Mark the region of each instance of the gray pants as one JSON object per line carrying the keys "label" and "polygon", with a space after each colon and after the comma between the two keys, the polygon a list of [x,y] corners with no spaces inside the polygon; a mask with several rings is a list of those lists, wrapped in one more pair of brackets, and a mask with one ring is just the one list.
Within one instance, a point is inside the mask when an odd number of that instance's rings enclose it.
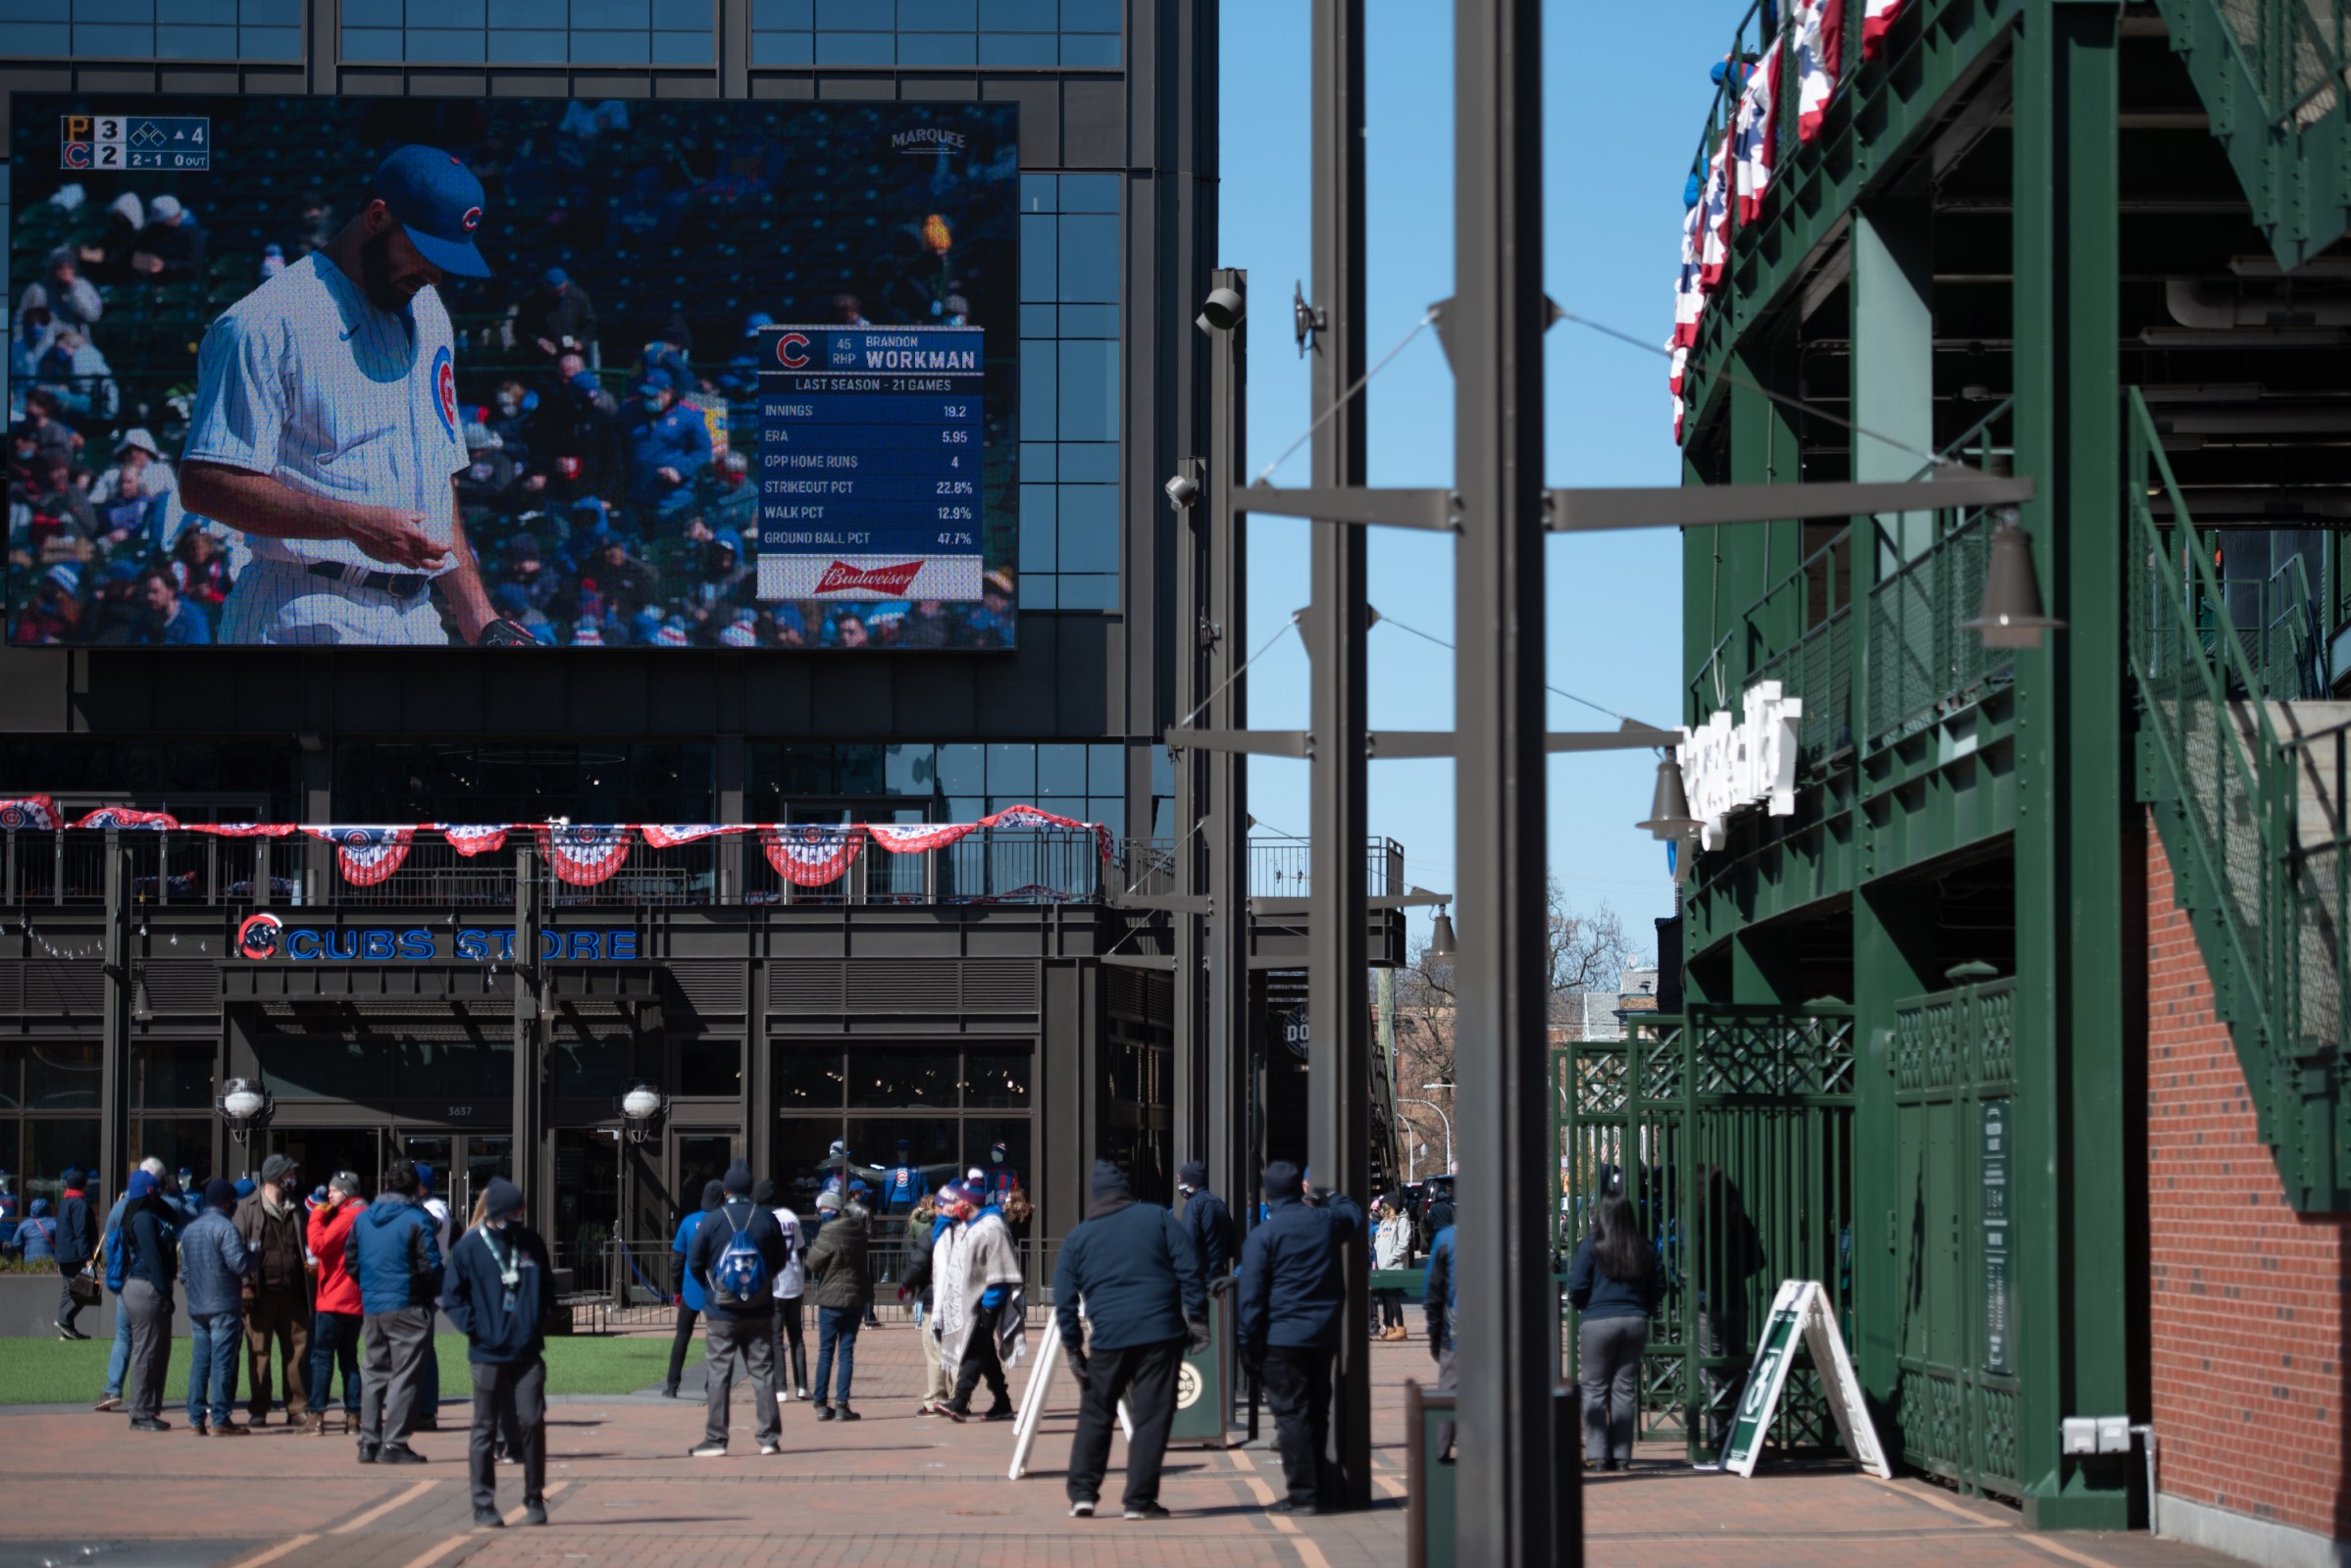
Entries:
{"label": "gray pants", "polygon": [[173,1301],[143,1279],[128,1278],[118,1297],[118,1309],[128,1319],[130,1346],[125,1388],[126,1407],[129,1420],[155,1419],[160,1413],[169,1370]]}
{"label": "gray pants", "polygon": [[526,1505],[541,1504],[544,1496],[544,1425],[546,1367],[542,1357],[534,1354],[528,1361],[510,1364],[471,1363],[474,1396],[469,1457],[473,1504],[477,1510],[495,1508],[495,1444],[507,1434],[523,1470],[523,1499]]}
{"label": "gray pants", "polygon": [[1629,1466],[1638,1415],[1641,1361],[1650,1326],[1647,1318],[1627,1315],[1584,1320],[1580,1326],[1580,1379],[1587,1462],[1595,1466],[1610,1462]]}
{"label": "gray pants", "polygon": [[361,1445],[406,1447],[415,1421],[433,1320],[432,1308],[419,1306],[364,1317],[365,1340],[362,1363]]}
{"label": "gray pants", "polygon": [[776,1355],[775,1326],[771,1317],[741,1318],[724,1321],[705,1316],[706,1442],[724,1445],[728,1441],[732,1391],[740,1358],[752,1383],[759,1442],[772,1444],[780,1442],[781,1426],[776,1394],[775,1361]]}

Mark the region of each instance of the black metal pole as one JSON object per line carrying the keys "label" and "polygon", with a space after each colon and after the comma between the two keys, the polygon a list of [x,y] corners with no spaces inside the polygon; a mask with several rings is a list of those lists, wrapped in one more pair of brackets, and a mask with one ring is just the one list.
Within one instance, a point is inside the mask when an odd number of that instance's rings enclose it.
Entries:
{"label": "black metal pole", "polygon": [[[1206,755],[1207,812],[1203,834],[1209,900],[1205,1071],[1206,1149],[1211,1185],[1240,1216],[1249,1209],[1247,1069],[1251,1044],[1249,1001],[1248,758],[1227,750]],[[1246,315],[1232,327],[1211,332],[1208,443],[1202,495],[1196,512],[1206,528],[1207,706],[1196,722],[1201,728],[1237,733],[1247,727],[1247,681],[1235,678],[1249,652],[1246,604],[1246,516],[1234,511],[1235,492],[1245,483],[1247,323]],[[1249,297],[1246,271],[1217,270],[1213,285]]]}
{"label": "black metal pole", "polygon": [[539,1016],[545,991],[545,970],[540,955],[540,934],[544,921],[544,899],[536,851],[527,847],[517,850],[513,959],[511,981],[513,1002],[512,1152],[510,1162],[512,1177],[524,1191],[524,1222],[543,1233],[552,1214],[551,1194],[541,1190],[539,1150],[543,1119],[539,1041],[544,1037]]}
{"label": "black metal pole", "polygon": [[1543,374],[1542,368],[1541,0],[1456,0],[1456,293],[1450,338],[1457,387],[1457,479],[1464,521],[1457,563],[1457,868],[1461,943],[1456,962],[1460,1179],[1458,1326],[1459,1465],[1457,1561],[1506,1568],[1546,1568],[1582,1559],[1574,1473],[1555,1469],[1559,1316],[1547,1250],[1556,1160],[1547,1149],[1545,872]]}
{"label": "black metal pole", "polygon": [[121,1195],[131,1164],[130,1100],[130,1019],[137,942],[134,935],[133,906],[135,887],[130,848],[122,842],[118,831],[106,832],[104,873],[106,915],[102,946],[103,977],[100,1148],[97,1192],[102,1206]]}
{"label": "black metal pole", "polygon": [[[1368,1203],[1368,1105],[1372,1057],[1366,928],[1366,540],[1361,528],[1325,522],[1311,524],[1311,677],[1308,1162],[1316,1182]],[[1313,307],[1322,315],[1313,349],[1311,395],[1314,416],[1338,409],[1315,429],[1312,468],[1317,487],[1359,486],[1365,481],[1365,405],[1351,394],[1364,368],[1364,52],[1362,0],[1315,0],[1313,15],[1312,157]],[[1353,1247],[1345,1254],[1349,1284],[1331,1411],[1332,1476],[1326,1503],[1360,1508],[1371,1501],[1366,1252]]]}

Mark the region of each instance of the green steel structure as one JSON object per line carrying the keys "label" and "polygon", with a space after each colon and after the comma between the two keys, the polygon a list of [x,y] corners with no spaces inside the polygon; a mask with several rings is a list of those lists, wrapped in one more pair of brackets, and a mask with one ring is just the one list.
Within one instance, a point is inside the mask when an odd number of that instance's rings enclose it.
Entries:
{"label": "green steel structure", "polygon": [[[1764,680],[1803,699],[1794,815],[1734,812],[1723,844],[1683,869],[1686,1005],[1621,1042],[1563,1051],[1557,1072],[1570,1214],[1614,1176],[1650,1205],[1677,1284],[1651,1354],[1652,1422],[1706,1442],[1759,1304],[1781,1277],[1830,1285],[1888,1447],[1911,1466],[2019,1503],[2036,1528],[2121,1528],[2142,1517],[2135,1456],[2063,1454],[2063,1418],[2148,1414],[2145,835],[2150,808],[2293,1209],[2327,1214],[2351,1207],[2351,1126],[2336,1050],[2351,975],[2345,685],[2351,684],[2350,402],[2343,353],[2351,321],[2351,0],[1911,0],[1866,61],[1850,0],[1843,84],[1809,144],[1784,105],[1774,187],[1737,230],[1688,361],[1685,480],[1699,484],[1931,479],[1933,454],[2037,481],[2022,515],[2044,602],[2066,625],[2036,648],[1990,649],[1970,631],[1995,518],[1930,503],[1915,513],[1696,528],[1684,532],[1685,722],[1701,723]],[[1794,1399],[1783,1442],[1833,1442],[1814,1396]],[[1746,60],[1787,46],[1762,29],[1780,6],[1750,12],[1732,46]],[[1734,108],[1735,77],[1704,130],[1700,169]]]}

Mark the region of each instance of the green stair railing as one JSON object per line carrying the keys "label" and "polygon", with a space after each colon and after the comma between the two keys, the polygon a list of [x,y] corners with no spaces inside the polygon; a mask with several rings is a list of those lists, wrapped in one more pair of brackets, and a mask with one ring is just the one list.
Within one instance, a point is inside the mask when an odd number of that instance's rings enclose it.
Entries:
{"label": "green stair railing", "polygon": [[2155,0],[2171,31],[2172,46],[2184,62],[2262,229],[2280,265],[2290,269],[2318,254],[2345,232],[2351,198],[2351,0]]}
{"label": "green stair railing", "polygon": [[[2142,784],[2214,986],[2216,1012],[2229,1029],[2252,1096],[2259,1136],[2272,1146],[2290,1201],[2306,1213],[2351,1208],[2339,1172],[2351,1169],[2337,1054],[2342,1036],[2343,917],[2351,902],[2344,881],[2345,810],[2341,789],[2326,794],[2317,737],[2290,734],[2295,713],[2281,702],[2303,693],[2272,686],[2229,623],[2225,590],[2214,568],[2211,537],[2195,529],[2144,403],[2134,388],[2129,400],[2126,487],[2134,545],[2144,570],[2130,591],[2129,661],[2140,700]],[[2156,518],[2150,489],[2170,503],[2170,526]]]}

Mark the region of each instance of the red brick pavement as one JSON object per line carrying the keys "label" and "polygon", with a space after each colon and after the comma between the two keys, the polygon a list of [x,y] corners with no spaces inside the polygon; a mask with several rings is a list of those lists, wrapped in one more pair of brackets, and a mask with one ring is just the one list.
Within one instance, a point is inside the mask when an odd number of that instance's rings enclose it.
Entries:
{"label": "red brick pavement", "polygon": [[[8,1525],[17,1542],[52,1539],[34,1520],[76,1521],[77,1541],[102,1545],[92,1566],[205,1563],[217,1568],[588,1568],[610,1562],[660,1568],[1400,1568],[1405,1563],[1402,1382],[1429,1369],[1420,1342],[1374,1345],[1377,1506],[1366,1513],[1295,1521],[1261,1511],[1278,1488],[1278,1460],[1258,1450],[1173,1449],[1161,1496],[1177,1517],[1155,1524],[1067,1520],[1060,1480],[1074,1416],[1068,1391],[1044,1422],[1027,1480],[1005,1481],[1012,1428],[914,1418],[915,1344],[909,1332],[867,1334],[859,1345],[860,1423],[819,1423],[803,1404],[785,1408],[783,1454],[758,1458],[745,1392],[735,1401],[735,1453],[720,1461],[685,1457],[701,1431],[700,1401],[638,1397],[563,1399],[550,1409],[549,1528],[511,1528],[519,1519],[519,1475],[502,1467],[499,1492],[510,1529],[472,1531],[460,1426],[416,1440],[431,1465],[390,1471],[356,1466],[348,1440],[304,1439],[275,1426],[234,1445],[173,1434],[133,1439],[118,1416],[0,1410],[0,1490],[17,1501]],[[1881,1484],[1840,1468],[1768,1468],[1755,1481],[1692,1473],[1661,1447],[1625,1477],[1592,1477],[1585,1492],[1589,1562],[1638,1568],[1868,1568],[1897,1559],[1907,1568],[2208,1568],[2225,1560],[2142,1537],[2028,1537],[2010,1510],[1968,1502],[1917,1483]],[[1107,1497],[1117,1497],[1117,1448]]]}

